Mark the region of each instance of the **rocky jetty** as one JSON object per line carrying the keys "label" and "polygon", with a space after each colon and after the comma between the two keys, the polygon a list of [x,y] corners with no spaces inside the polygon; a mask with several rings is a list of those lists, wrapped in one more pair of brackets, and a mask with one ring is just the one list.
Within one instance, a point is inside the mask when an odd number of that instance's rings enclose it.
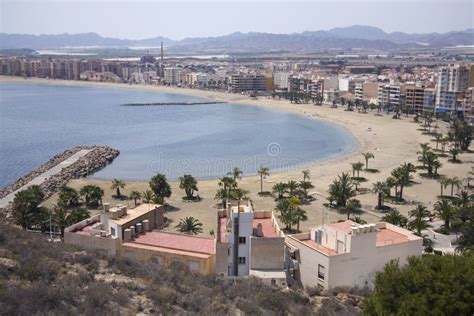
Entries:
{"label": "rocky jetty", "polygon": [[[46,199],[50,197],[70,180],[88,176],[100,170],[110,163],[119,155],[119,151],[107,146],[78,146],[65,151],[61,154],[55,156],[37,169],[22,177],[12,184],[6,187],[0,191],[0,198],[4,197],[10,193],[15,191],[27,184],[36,177],[62,162],[81,150],[86,149],[92,150],[71,165],[63,169],[58,173],[46,179],[40,186],[44,194]],[[8,213],[11,207],[11,203],[3,209]]]}
{"label": "rocky jetty", "polygon": [[200,102],[162,102],[142,103],[127,103],[121,105],[123,106],[159,106],[180,105],[202,105],[215,104],[228,103],[225,101],[204,101]]}

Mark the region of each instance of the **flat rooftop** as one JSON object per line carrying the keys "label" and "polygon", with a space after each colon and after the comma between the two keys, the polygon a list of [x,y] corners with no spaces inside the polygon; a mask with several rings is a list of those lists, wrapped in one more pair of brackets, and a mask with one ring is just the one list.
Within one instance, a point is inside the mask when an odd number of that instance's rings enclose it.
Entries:
{"label": "flat rooftop", "polygon": [[123,243],[124,246],[134,247],[158,251],[180,254],[205,258],[216,253],[215,244],[215,240],[212,238],[195,236],[175,233],[160,231],[153,231],[140,235],[136,236],[134,240]]}
{"label": "flat rooftop", "polygon": [[156,204],[141,204],[135,208],[127,209],[127,214],[115,220],[111,219],[109,220],[113,221],[119,225],[122,225],[129,222],[130,221],[140,217],[157,208],[161,206],[162,205]]}
{"label": "flat rooftop", "polygon": [[254,218],[253,221],[253,236],[256,237],[257,235],[257,228],[258,224],[262,224],[263,237],[279,237],[277,232],[274,226],[273,227],[272,219],[270,218]]}

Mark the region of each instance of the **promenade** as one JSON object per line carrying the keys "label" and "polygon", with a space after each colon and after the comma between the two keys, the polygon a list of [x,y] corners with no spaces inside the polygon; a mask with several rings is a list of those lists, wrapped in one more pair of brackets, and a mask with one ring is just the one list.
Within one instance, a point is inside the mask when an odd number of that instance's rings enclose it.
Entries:
{"label": "promenade", "polygon": [[55,175],[61,172],[65,168],[73,164],[77,161],[82,157],[88,154],[93,149],[82,149],[62,162],[43,173],[36,177],[26,184],[18,189],[10,193],[4,197],[0,199],[0,208],[4,208],[11,202],[12,202],[17,192],[24,190],[33,185],[40,185],[50,177]]}

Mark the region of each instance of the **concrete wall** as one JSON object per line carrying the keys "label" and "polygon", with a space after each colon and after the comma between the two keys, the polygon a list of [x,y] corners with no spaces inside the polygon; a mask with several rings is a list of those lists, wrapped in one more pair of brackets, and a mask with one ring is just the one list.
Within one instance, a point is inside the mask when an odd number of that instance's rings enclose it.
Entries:
{"label": "concrete wall", "polygon": [[285,246],[284,238],[280,237],[270,238],[266,238],[250,237],[250,269],[255,269],[268,270],[275,269],[283,270],[284,266],[284,244]]}
{"label": "concrete wall", "polygon": [[95,236],[80,234],[72,232],[67,232],[66,230],[64,237],[64,243],[69,244],[76,245],[88,249],[101,249],[106,251],[110,255],[115,255],[120,247],[120,240],[117,238],[103,237]]}
{"label": "concrete wall", "polygon": [[230,275],[229,274],[229,251],[230,247],[229,243],[223,242],[224,243],[218,242],[216,244],[216,265],[215,269],[216,274],[223,274],[226,276]]}
{"label": "concrete wall", "polygon": [[166,266],[170,265],[177,261],[182,263],[187,266],[190,270],[204,274],[211,274],[215,272],[215,262],[216,258],[215,255],[212,255],[208,258],[200,258],[178,254],[169,253],[165,252],[161,252],[156,250],[139,248],[131,246],[123,245],[119,255],[131,257],[136,259],[145,261],[148,260],[154,260],[160,264]]}
{"label": "concrete wall", "polygon": [[[330,271],[329,258],[323,254],[303,244],[301,244],[299,248],[299,261],[300,259],[299,270],[300,280],[303,287],[309,287],[320,286],[324,288],[328,288],[328,279]],[[318,267],[319,263],[325,267],[325,276],[324,280],[318,279]]]}

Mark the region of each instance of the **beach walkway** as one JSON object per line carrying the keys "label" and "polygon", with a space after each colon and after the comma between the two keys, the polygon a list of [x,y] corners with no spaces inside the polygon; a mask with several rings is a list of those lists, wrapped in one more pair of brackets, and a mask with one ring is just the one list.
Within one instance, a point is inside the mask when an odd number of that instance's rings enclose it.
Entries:
{"label": "beach walkway", "polygon": [[3,208],[8,205],[8,203],[12,202],[17,192],[24,190],[33,185],[39,185],[43,183],[46,179],[59,173],[65,168],[71,165],[77,161],[82,157],[88,154],[92,149],[82,149],[65,160],[47,171],[41,174],[33,179],[28,183],[23,186],[0,199],[0,208]]}

